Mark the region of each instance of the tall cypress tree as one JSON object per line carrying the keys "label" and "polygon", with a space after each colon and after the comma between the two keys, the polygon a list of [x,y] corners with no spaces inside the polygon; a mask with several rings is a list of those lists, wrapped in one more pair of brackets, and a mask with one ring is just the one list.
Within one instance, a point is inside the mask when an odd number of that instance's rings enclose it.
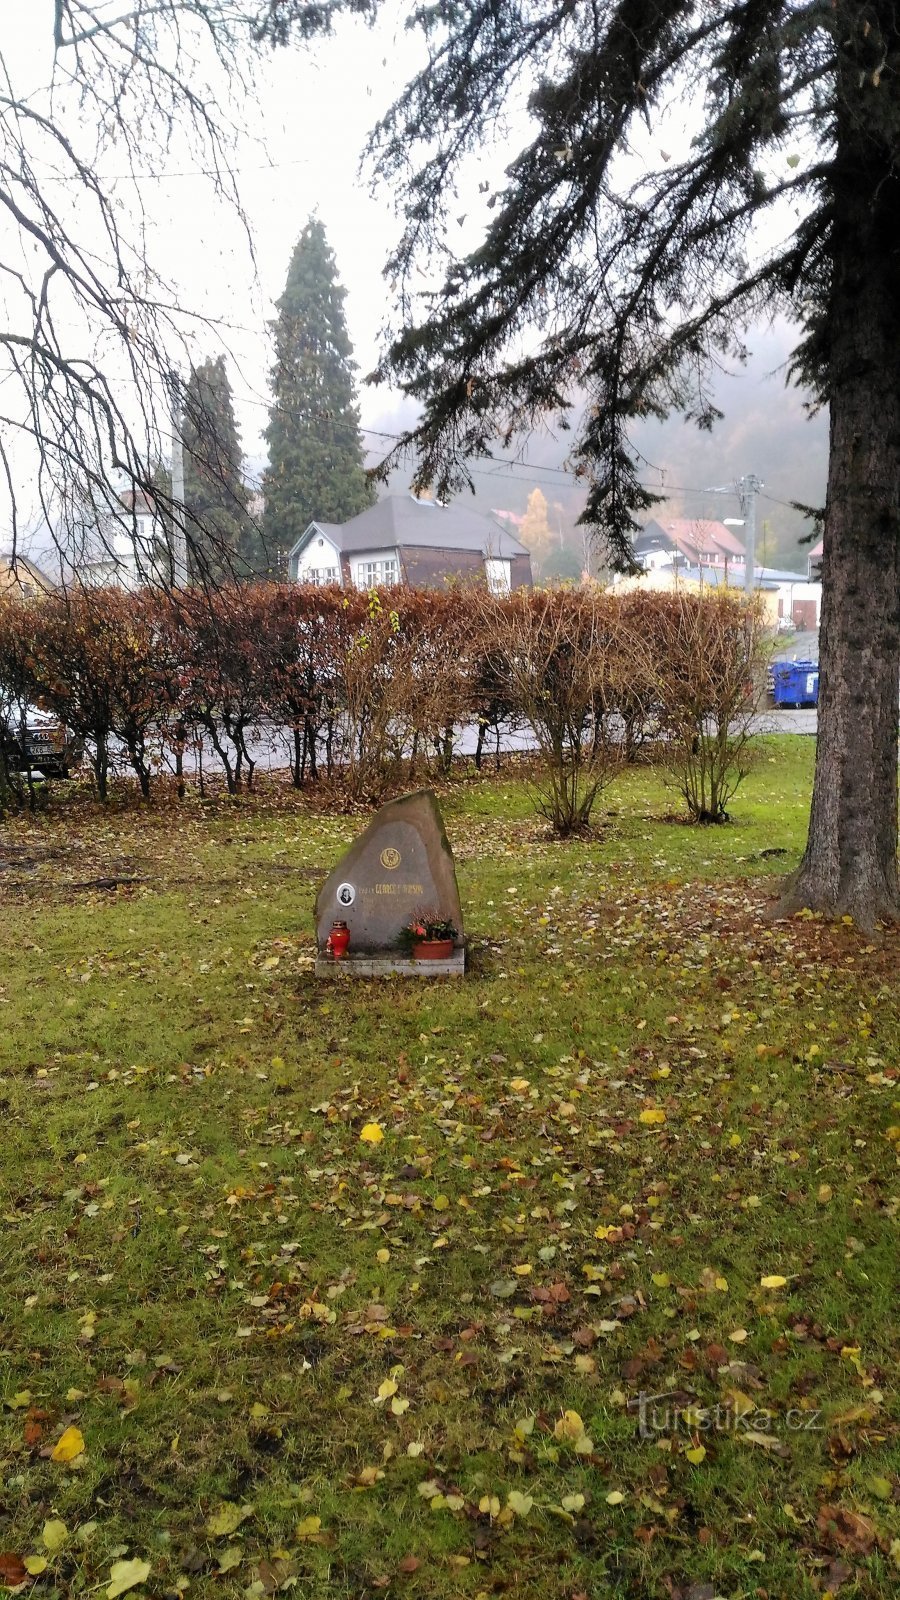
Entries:
{"label": "tall cypress tree", "polygon": [[263,483],[265,506],[263,527],[268,548],[283,557],[314,518],[343,523],[372,503],[375,494],[365,476],[354,378],[355,368],[344,316],[345,291],[338,281],[335,261],[320,220],[309,219],[294,249],[283,294],[277,304],[278,318],[273,324],[275,359],[271,374],[273,402],[266,434],[270,459]]}
{"label": "tall cypress tree", "polygon": [[247,513],[247,493],[242,474],[242,457],[231,388],[223,356],[193,366],[185,391],[182,415],[182,434],[184,461],[185,504],[188,515],[189,563],[193,579],[203,581],[264,571],[267,564],[259,535]]}

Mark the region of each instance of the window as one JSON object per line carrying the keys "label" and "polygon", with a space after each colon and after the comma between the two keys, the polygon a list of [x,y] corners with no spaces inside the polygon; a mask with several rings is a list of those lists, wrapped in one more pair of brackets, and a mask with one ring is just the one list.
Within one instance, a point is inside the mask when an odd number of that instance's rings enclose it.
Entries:
{"label": "window", "polygon": [[299,580],[315,586],[326,586],[339,584],[340,580],[338,568],[334,566],[311,568],[304,573],[299,573]]}
{"label": "window", "polygon": [[399,583],[399,568],[397,560],[392,557],[383,560],[363,561],[357,565],[357,587],[364,590],[376,587],[390,586]]}
{"label": "window", "polygon": [[510,594],[511,588],[510,561],[502,559],[485,558],[485,572],[489,588],[492,593],[498,595]]}

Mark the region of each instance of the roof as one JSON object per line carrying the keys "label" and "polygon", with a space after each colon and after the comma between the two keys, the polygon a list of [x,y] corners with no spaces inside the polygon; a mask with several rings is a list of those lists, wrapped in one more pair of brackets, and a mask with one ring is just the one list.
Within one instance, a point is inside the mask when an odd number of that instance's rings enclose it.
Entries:
{"label": "roof", "polygon": [[715,551],[724,557],[745,555],[745,547],[732,531],[721,522],[705,519],[683,519],[655,519],[645,526],[635,543],[635,548],[648,547],[659,543],[660,534],[685,553]]}
{"label": "roof", "polygon": [[698,550],[718,549],[725,555],[743,556],[746,552],[743,543],[722,522],[704,519],[671,519],[661,524],[674,542],[680,545],[687,545]]}
{"label": "roof", "polygon": [[755,569],[763,578],[772,579],[782,584],[791,583],[801,583],[807,586],[811,583],[808,575],[787,570],[764,567]]}
{"label": "roof", "polygon": [[139,515],[158,515],[157,509],[148,496],[143,490],[132,490],[121,491],[119,498],[125,511]]}
{"label": "roof", "polygon": [[290,556],[298,555],[315,532],[327,536],[342,555],[358,554],[371,550],[410,547],[462,550],[505,559],[528,554],[526,547],[511,533],[491,518],[459,504],[442,505],[433,501],[420,500],[410,495],[390,495],[343,524],[312,522],[291,549]]}
{"label": "roof", "polygon": [[[723,569],[691,565],[678,569],[679,579],[697,583],[700,586],[729,588],[743,590],[745,586],[742,572],[736,579],[734,573],[728,574]],[[772,590],[777,589],[779,585],[776,577],[765,569],[755,568],[753,589]],[[805,581],[798,578],[794,581]]]}
{"label": "roof", "polygon": [[36,563],[20,554],[0,554],[0,590],[12,591],[17,588],[21,588],[22,582],[34,584],[41,589],[47,592],[55,588],[54,581]]}

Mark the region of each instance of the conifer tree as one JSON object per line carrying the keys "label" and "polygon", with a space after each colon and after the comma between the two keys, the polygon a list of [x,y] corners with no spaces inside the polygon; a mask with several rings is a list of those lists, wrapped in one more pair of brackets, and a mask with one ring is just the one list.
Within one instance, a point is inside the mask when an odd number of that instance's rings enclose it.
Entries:
{"label": "conifer tree", "polygon": [[344,316],[345,291],[338,282],[336,264],[321,222],[315,216],[308,221],[293,251],[284,292],[277,304],[278,316],[273,325],[275,359],[271,374],[273,402],[266,434],[270,458],[263,482],[265,506],[263,526],[268,547],[283,557],[313,519],[342,523],[371,504],[375,496],[363,469],[363,454],[354,379],[355,368]]}
{"label": "conifer tree", "polygon": [[230,384],[223,355],[193,366],[184,393],[182,416],[185,500],[189,537],[189,564],[193,581],[214,581],[266,570],[263,550],[247,511],[247,491],[243,481],[241,449]]}

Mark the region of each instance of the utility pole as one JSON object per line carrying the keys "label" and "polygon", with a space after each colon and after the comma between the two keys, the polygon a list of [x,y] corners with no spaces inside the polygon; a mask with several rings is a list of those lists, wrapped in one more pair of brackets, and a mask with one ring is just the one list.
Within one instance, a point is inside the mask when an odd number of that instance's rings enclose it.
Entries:
{"label": "utility pole", "polygon": [[172,583],[177,590],[187,588],[188,574],[186,528],[185,523],[183,449],[181,426],[181,388],[179,374],[173,369],[169,375],[172,427],[171,493],[173,529],[171,557]]}
{"label": "utility pole", "polygon": [[745,591],[751,595],[755,589],[757,497],[762,485],[758,477],[753,473],[745,475],[741,480],[740,489],[741,504],[744,515],[744,529],[746,553],[745,578]]}

